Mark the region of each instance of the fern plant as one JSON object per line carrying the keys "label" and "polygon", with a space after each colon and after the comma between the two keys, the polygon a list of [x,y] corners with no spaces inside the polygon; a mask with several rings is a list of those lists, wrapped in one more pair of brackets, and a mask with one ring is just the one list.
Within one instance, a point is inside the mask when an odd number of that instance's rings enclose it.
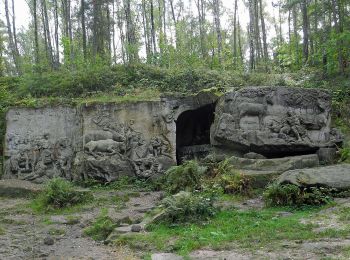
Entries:
{"label": "fern plant", "polygon": [[195,160],[190,160],[181,165],[172,167],[166,172],[165,177],[165,182],[166,190],[171,193],[174,194],[180,191],[192,191],[201,189],[201,179],[207,169],[206,167],[202,166]]}

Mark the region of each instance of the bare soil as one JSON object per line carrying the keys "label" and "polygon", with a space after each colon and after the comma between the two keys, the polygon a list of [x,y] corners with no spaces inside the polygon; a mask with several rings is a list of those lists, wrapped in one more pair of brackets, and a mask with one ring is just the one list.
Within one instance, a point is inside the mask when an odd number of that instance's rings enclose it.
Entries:
{"label": "bare soil", "polygon": [[[109,216],[115,221],[133,223],[141,222],[146,213],[155,207],[164,194],[157,192],[123,193],[119,192],[100,191],[94,194],[99,203],[89,205],[77,211],[58,215],[40,214],[34,214],[29,206],[30,200],[23,198],[10,198],[0,197],[0,259],[103,259],[140,259],[146,252],[133,251],[126,247],[105,245],[101,242],[97,242],[84,235],[83,231],[100,213],[102,208],[107,208]],[[204,248],[194,251],[189,255],[190,259],[328,259],[349,259],[349,255],[344,255],[344,248],[350,248],[350,237],[346,239],[326,239],[315,241],[280,241],[278,246],[272,245],[268,248],[261,248],[253,252],[242,248],[233,243],[225,246],[226,250],[216,251],[209,248]],[[350,199],[341,199],[333,206],[319,212],[314,218],[301,220],[306,223],[317,224],[320,231],[330,227],[342,229],[346,223],[339,221],[338,213],[341,208],[350,207]],[[261,198],[255,198],[236,203],[232,205],[240,210],[257,209],[264,207]],[[125,196],[129,196],[128,201],[115,203],[111,198]],[[49,239],[53,239],[53,244],[47,243]]]}

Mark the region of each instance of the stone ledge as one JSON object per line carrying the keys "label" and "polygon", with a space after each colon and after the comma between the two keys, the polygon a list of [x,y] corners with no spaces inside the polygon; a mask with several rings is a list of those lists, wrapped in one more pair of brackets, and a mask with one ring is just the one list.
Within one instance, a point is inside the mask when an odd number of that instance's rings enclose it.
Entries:
{"label": "stone ledge", "polygon": [[14,179],[9,179],[7,180],[0,180],[0,196],[9,197],[28,197],[37,194],[42,191],[44,186],[39,184],[35,184],[31,182],[22,180]]}

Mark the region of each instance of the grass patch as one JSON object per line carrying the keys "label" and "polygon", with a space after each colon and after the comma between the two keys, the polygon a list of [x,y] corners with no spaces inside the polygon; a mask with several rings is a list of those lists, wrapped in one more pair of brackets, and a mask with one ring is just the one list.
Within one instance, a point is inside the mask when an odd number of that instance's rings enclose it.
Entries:
{"label": "grass patch", "polygon": [[[157,224],[149,227],[150,234],[132,234],[118,240],[116,242],[127,244],[134,247],[139,247],[142,245],[145,249],[173,251],[185,255],[196,249],[203,247],[209,247],[218,249],[223,247],[228,242],[238,242],[242,247],[254,249],[272,244],[284,240],[310,240],[325,237],[346,237],[350,232],[348,229],[342,231],[329,229],[319,233],[314,232],[315,225],[301,223],[299,219],[311,216],[321,208],[307,207],[299,210],[288,208],[269,208],[258,211],[253,210],[244,212],[233,210],[229,210],[220,212],[208,222],[174,226],[174,225]],[[278,215],[278,211],[286,211],[286,210],[294,212],[291,216],[283,217]]]}
{"label": "grass patch", "polygon": [[155,191],[159,190],[160,186],[160,183],[152,180],[151,179],[147,179],[147,180],[134,177],[124,176],[113,182],[109,183],[102,183],[92,179],[90,179],[78,184],[84,187],[87,187],[93,191],[105,191],[114,190],[123,191],[127,190],[131,193],[143,191]]}
{"label": "grass patch", "polygon": [[63,229],[51,228],[48,232],[50,235],[59,236],[66,234],[66,231]]}
{"label": "grass patch", "polygon": [[0,222],[4,224],[15,225],[24,225],[27,223],[23,220],[18,220],[6,218],[2,218],[1,220],[0,218]]}
{"label": "grass patch", "polygon": [[43,192],[42,192],[35,198],[31,204],[32,209],[37,212],[47,212],[62,209],[81,204],[88,201],[92,199],[93,197],[91,193],[87,192],[78,191],[71,183],[65,180],[57,178],[58,179],[53,179],[48,183]]}
{"label": "grass patch", "polygon": [[338,219],[341,221],[346,222],[350,222],[350,207],[343,207],[339,209],[338,214]]}
{"label": "grass patch", "polygon": [[115,204],[117,208],[117,209],[121,209],[126,208],[126,201],[127,203],[130,199],[129,194],[124,194],[122,195],[117,195],[113,196],[111,200],[112,200],[113,204]]}
{"label": "grass patch", "polygon": [[321,205],[325,204],[330,203],[333,199],[331,195],[331,189],[320,187],[308,187],[302,188],[292,184],[282,184],[274,183],[267,187],[267,188],[263,194],[264,199],[267,206],[291,206],[314,205]]}
{"label": "grass patch", "polygon": [[165,187],[168,192],[174,194],[180,191],[192,191],[201,189],[201,178],[205,173],[207,169],[206,167],[202,166],[195,160],[191,160],[185,162],[181,165],[171,167],[165,174]]}
{"label": "grass patch", "polygon": [[180,223],[195,222],[207,220],[215,215],[218,210],[214,207],[213,203],[214,201],[212,197],[204,196],[200,194],[194,194],[187,192],[181,192],[175,195],[164,198],[161,204],[162,211],[158,215],[155,222],[173,223]]}
{"label": "grass patch", "polygon": [[6,233],[5,229],[3,229],[0,225],[0,236],[3,235],[7,234]]}
{"label": "grass patch", "polygon": [[84,234],[85,234],[91,237],[95,240],[98,241],[102,241],[106,239],[116,226],[116,224],[108,215],[108,211],[107,209],[103,209],[102,208],[101,213],[91,225],[85,229],[84,230]]}

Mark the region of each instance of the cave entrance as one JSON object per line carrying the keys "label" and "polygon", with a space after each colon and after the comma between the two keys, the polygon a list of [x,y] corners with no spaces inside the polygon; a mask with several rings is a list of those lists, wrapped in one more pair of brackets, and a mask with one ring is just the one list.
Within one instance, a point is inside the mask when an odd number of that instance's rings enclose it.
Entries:
{"label": "cave entrance", "polygon": [[210,147],[210,128],[214,120],[215,104],[209,104],[194,110],[185,111],[177,118],[176,123],[176,155],[178,164],[185,160],[201,158],[205,156],[209,153]]}

